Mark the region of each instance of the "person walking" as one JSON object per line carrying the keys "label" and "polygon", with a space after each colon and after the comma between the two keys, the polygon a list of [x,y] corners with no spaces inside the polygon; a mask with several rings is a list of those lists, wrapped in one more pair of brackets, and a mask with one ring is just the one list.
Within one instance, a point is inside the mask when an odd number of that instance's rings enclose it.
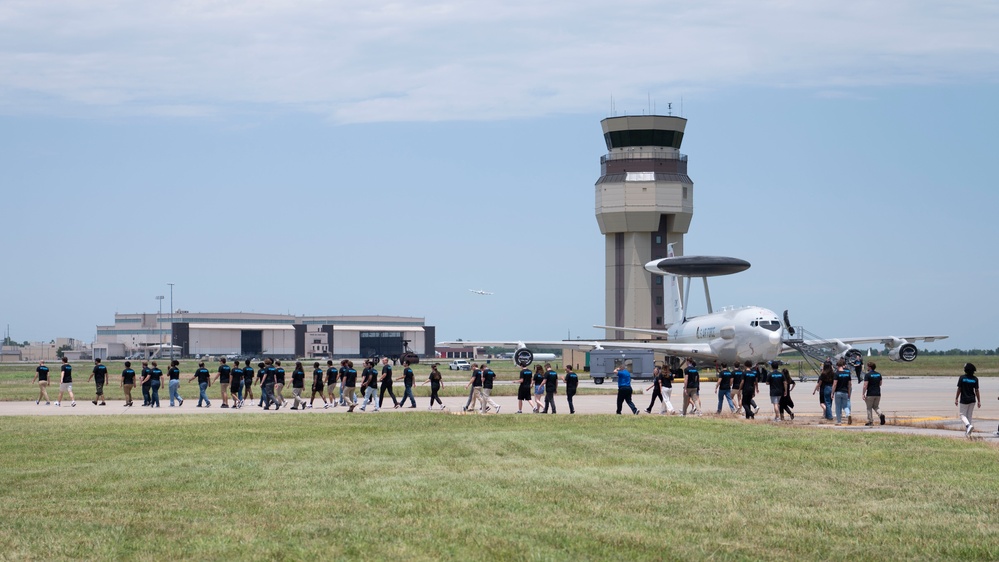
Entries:
{"label": "person walking", "polygon": [[652,384],[647,387],[643,392],[653,391],[650,404],[645,411],[651,415],[651,411],[655,404],[658,398],[661,402],[663,399],[662,389],[663,387],[662,383],[664,378],[662,375],[662,370],[659,366],[655,366],[653,372]]}
{"label": "person walking", "polygon": [[480,390],[481,413],[484,414],[493,408],[495,414],[500,414],[500,406],[491,398],[491,394],[496,376],[495,372],[489,366],[484,366],[482,370],[482,386]]}
{"label": "person walking", "polygon": [[249,359],[247,359],[244,364],[243,371],[243,382],[242,387],[243,393],[243,397],[240,404],[241,407],[247,400],[252,404],[254,397],[252,389],[255,373]]}
{"label": "person walking", "polygon": [[283,389],[285,385],[285,370],[282,368],[280,360],[274,360],[273,365],[275,377],[274,392],[274,396],[277,402],[276,408],[284,407],[286,405],[286,401],[283,395]]}
{"label": "person walking", "polygon": [[384,396],[387,391],[393,402],[394,409],[398,409],[400,404],[393,392],[393,385],[392,366],[389,362],[388,357],[383,357],[381,361],[382,365],[381,374],[379,381],[380,385],[379,402],[378,401],[379,409],[383,404]]}
{"label": "person walking", "polygon": [[439,391],[443,385],[442,375],[438,369],[439,363],[434,363],[431,367],[431,371],[427,379],[422,385],[431,384],[431,390],[430,405],[428,410],[432,410],[435,402],[441,405],[441,410],[446,409],[439,397]]}
{"label": "person walking", "polygon": [[481,370],[476,363],[472,363],[471,377],[465,387],[466,389],[470,389],[468,398],[466,404],[462,410],[463,412],[474,411],[477,403],[480,397],[480,391],[482,384],[482,375]]}
{"label": "person walking", "polygon": [[222,403],[220,407],[223,408],[229,408],[228,401],[228,397],[231,375],[231,367],[227,364],[227,360],[224,356],[219,359],[220,363],[217,372],[212,382],[218,382],[220,387],[220,392]]}
{"label": "person walking", "polygon": [[578,384],[578,376],[572,369],[571,365],[564,366],[565,374],[563,377],[563,381],[565,384],[567,401],[570,410],[569,413],[574,415],[575,411],[573,402],[573,398],[577,392]]}
{"label": "person walking", "polygon": [[120,389],[122,387],[126,402],[125,407],[131,407],[133,403],[131,392],[135,385],[136,373],[131,367],[131,361],[125,361],[123,370],[121,374]]}
{"label": "person walking", "polygon": [[275,389],[277,377],[277,370],[271,358],[266,358],[262,366],[258,366],[258,376],[260,379],[261,401],[264,410],[269,410],[272,403],[275,405],[275,411],[281,408],[275,396]]}
{"label": "person walking", "polygon": [[617,405],[616,412],[619,416],[622,412],[622,407],[626,402],[634,415],[638,415],[639,411],[632,401],[632,396],[633,390],[631,384],[631,374],[626,367],[616,366],[614,370],[618,385],[618,390],[616,403]]}
{"label": "person walking", "polygon": [[751,361],[746,361],[741,388],[741,401],[745,414],[745,419],[755,419],[755,414],[757,410],[754,399],[759,390],[759,383],[757,370],[753,369]]}
{"label": "person walking", "polygon": [[518,389],[518,409],[517,413],[522,413],[523,402],[527,401],[531,405],[532,395],[531,389],[532,379],[532,372],[530,368],[526,366],[523,366],[520,372],[520,383]]}
{"label": "person walking", "polygon": [[[257,371],[256,376],[257,380],[257,384],[260,389],[260,396],[258,404],[258,407],[262,407],[265,405],[264,386],[264,380],[268,364],[264,361],[257,364]],[[273,400],[273,393],[271,396]]]}
{"label": "person walking", "polygon": [[95,358],[94,361],[95,365],[90,376],[88,378],[88,382],[92,379],[94,380],[96,388],[96,392],[95,399],[91,402],[95,405],[106,405],[104,394],[104,386],[108,377],[108,372],[106,366],[101,363],[101,358]]}
{"label": "person walking", "polygon": [[865,403],[867,411],[867,421],[866,426],[873,426],[873,414],[877,413],[881,425],[885,425],[886,418],[879,408],[882,394],[883,378],[881,374],[876,371],[876,364],[868,361],[862,389],[862,398]]}
{"label": "person walking", "polygon": [[700,411],[697,405],[699,402],[699,386],[700,380],[699,371],[696,367],[696,361],[692,358],[687,358],[687,367],[684,372],[685,382],[683,402],[683,406],[681,416],[686,416],[688,407],[691,406],[691,414],[696,414],[700,415]]}
{"label": "person walking", "polygon": [[377,397],[378,384],[377,381],[377,372],[374,367],[374,363],[367,359],[364,363],[365,367],[362,372],[362,382],[361,386],[364,397],[364,401],[360,410],[365,411],[368,404],[373,403],[375,412],[380,411],[380,406],[378,406]]}
{"label": "person walking", "polygon": [[791,392],[796,385],[788,370],[786,368],[781,371],[784,379],[785,393],[780,402],[780,417],[783,421],[785,412],[789,415],[790,419],[794,420],[794,414],[792,410],[794,407],[794,403],[791,397]]}
{"label": "person walking", "polygon": [[847,418],[847,425],[852,425],[852,420],[850,399],[852,392],[852,373],[847,369],[845,360],[841,358],[837,363],[833,390],[836,413],[836,426],[842,425],[842,417],[845,412]]}
{"label": "person walking", "polygon": [[[332,360],[327,360],[326,377],[326,383],[328,399],[329,399],[328,404],[324,407],[335,407],[341,405],[343,391],[342,388],[342,381],[340,376],[339,369],[335,367]],[[340,399],[338,400],[334,398],[334,390],[338,385],[340,388]]]}
{"label": "person walking", "polygon": [[68,358],[64,356],[62,359],[62,363],[60,371],[60,385],[59,394],[55,403],[58,408],[61,404],[64,393],[68,393],[71,403],[71,408],[76,406],[75,398],[72,389],[72,365],[68,363]]}
{"label": "person walking", "polygon": [[783,417],[780,410],[780,403],[786,394],[787,390],[785,386],[785,381],[783,373],[779,369],[779,365],[776,361],[771,364],[771,371],[768,375],[767,380],[770,390],[770,399],[774,415],[773,420],[775,422],[781,421]]}
{"label": "person walking", "polygon": [[860,384],[863,382],[863,362],[861,357],[858,353],[852,356],[849,362],[855,373],[857,378],[857,383]]}
{"label": "person walking", "polygon": [[533,401],[534,406],[533,411],[534,413],[538,413],[542,406],[542,397],[544,393],[544,388],[545,374],[542,365],[536,365],[535,371],[533,377],[534,390]]}
{"label": "person walking", "polygon": [[323,401],[324,409],[330,408],[330,406],[326,399],[324,388],[324,374],[319,362],[314,362],[313,380],[311,390],[312,394],[310,399],[309,408],[312,409],[317,392]]}
{"label": "person walking", "polygon": [[556,414],[556,407],[554,398],[557,392],[557,387],[559,378],[557,372],[553,369],[552,369],[550,364],[546,363],[545,368],[545,405],[543,413],[547,414],[550,405],[552,414]]}
{"label": "person walking", "polygon": [[417,408],[413,389],[415,382],[415,376],[409,361],[404,361],[403,364],[404,367],[401,379],[404,384],[404,393],[399,401],[401,406],[405,404],[407,398],[410,400],[411,404],[408,408]]}
{"label": "person walking", "polygon": [[959,378],[955,400],[955,406],[958,406],[960,418],[965,425],[965,432],[966,436],[970,437],[974,429],[973,420],[973,412],[976,405],[980,408],[981,404],[979,381],[975,374],[977,369],[972,363],[966,363],[964,367],[964,375]]}
{"label": "person walking", "polygon": [[720,367],[715,389],[718,399],[716,414],[721,414],[724,400],[726,399],[732,414],[736,411],[731,395],[733,373],[724,362]]}
{"label": "person walking", "polygon": [[305,410],[305,403],[302,394],[304,391],[304,385],[305,375],[304,368],[301,362],[297,360],[292,375],[293,401],[292,410]]}
{"label": "person walking", "polygon": [[178,407],[182,406],[184,400],[179,393],[180,377],[179,360],[172,360],[167,372],[168,380],[168,388],[169,392],[170,406],[173,407],[176,399]]}
{"label": "person walking", "polygon": [[342,366],[338,373],[341,378],[341,391],[340,398],[344,401],[344,405],[348,407],[347,413],[353,412],[357,405],[356,393],[355,393],[357,373],[353,366],[352,361],[346,360],[341,361]]}
{"label": "person walking", "polygon": [[153,361],[146,377],[143,382],[144,384],[148,383],[150,388],[150,400],[149,407],[160,408],[159,391],[161,384],[163,373],[158,367],[157,362]]}
{"label": "person walking", "polygon": [[741,398],[742,392],[742,385],[744,376],[744,372],[740,363],[739,362],[735,362],[732,369],[732,398],[737,412],[742,410]]}
{"label": "person walking", "polygon": [[833,370],[831,361],[827,360],[824,363],[817,380],[813,395],[819,392],[819,402],[822,409],[824,419],[829,420],[833,420],[832,399],[832,391],[835,380],[835,374]]}
{"label": "person walking", "polygon": [[39,395],[37,400],[36,398],[36,405],[40,404],[40,402],[44,397],[45,405],[50,405],[50,400],[46,390],[49,385],[49,368],[44,365],[44,360],[41,360],[36,368],[36,374],[32,381],[33,384],[37,381],[39,388]]}
{"label": "person walking", "polygon": [[147,361],[143,361],[141,365],[140,378],[140,385],[143,398],[143,407],[147,407],[151,405],[151,377],[149,376],[151,369]]}
{"label": "person walking", "polygon": [[242,393],[244,382],[243,370],[240,366],[240,360],[235,360],[231,370],[231,375],[229,389],[229,396],[232,402],[232,408],[240,408],[243,400],[243,393]]}
{"label": "person walking", "polygon": [[189,379],[190,383],[196,378],[198,379],[199,391],[199,398],[196,407],[210,407],[211,404],[207,394],[207,390],[212,384],[210,371],[205,366],[204,362],[199,362],[198,368]]}

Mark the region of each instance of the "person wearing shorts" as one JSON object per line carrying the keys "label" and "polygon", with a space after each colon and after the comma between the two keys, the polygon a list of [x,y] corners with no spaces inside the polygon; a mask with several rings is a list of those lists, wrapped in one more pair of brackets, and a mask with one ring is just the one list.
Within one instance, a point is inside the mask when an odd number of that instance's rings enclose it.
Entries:
{"label": "person wearing shorts", "polygon": [[36,368],[36,374],[32,382],[37,382],[39,386],[39,396],[36,400],[36,405],[40,404],[40,401],[44,398],[46,406],[50,404],[50,401],[47,392],[47,388],[49,385],[49,368],[44,365],[44,361],[39,361],[39,365]]}
{"label": "person wearing shorts", "polygon": [[216,375],[212,382],[218,382],[220,387],[220,392],[222,403],[221,408],[229,408],[228,402],[228,398],[231,375],[231,367],[227,364],[225,356],[220,359],[220,364]]}
{"label": "person wearing shorts", "polygon": [[196,407],[200,408],[203,407],[210,407],[210,401],[208,397],[207,390],[210,386],[212,384],[210,371],[206,368],[204,362],[199,362],[197,369],[189,380],[190,383],[196,378],[198,379],[199,391],[199,398]]}
{"label": "person wearing shorts", "polygon": [[318,393],[324,404],[324,409],[329,408],[329,404],[326,399],[324,385],[324,374],[319,362],[314,362],[313,380],[311,389],[312,393],[309,405],[310,410],[313,406],[316,395]]}
{"label": "person wearing shorts", "polygon": [[343,386],[341,397],[345,402],[345,404],[348,408],[348,413],[353,412],[357,405],[355,392],[357,376],[357,372],[353,367],[353,362],[345,359],[342,363],[343,367],[340,370]]}
{"label": "person wearing shorts", "polygon": [[[332,360],[327,360],[326,380],[327,394],[329,399],[327,407],[335,407],[339,405],[342,405],[340,401],[342,398],[342,383],[340,379],[339,369],[334,367],[334,364]],[[334,389],[339,386],[340,399],[334,399]]]}
{"label": "person wearing shorts", "polygon": [[55,403],[57,407],[61,405],[62,398],[64,393],[68,393],[73,408],[76,404],[75,399],[72,389],[72,366],[68,362],[68,358],[64,357],[63,356],[62,361],[60,379],[60,388],[58,397]]}
{"label": "person wearing shorts", "polygon": [[767,381],[770,389],[770,399],[774,414],[773,422],[778,422],[784,417],[780,412],[780,404],[782,399],[786,394],[785,380],[782,372],[779,371],[777,364],[772,364],[772,370],[767,377]]}
{"label": "person wearing shorts", "polygon": [[126,361],[124,364],[124,369],[121,374],[120,386],[123,390],[126,402],[125,406],[130,408],[133,404],[131,392],[135,385],[136,372],[131,367],[130,361]]}
{"label": "person wearing shorts", "polygon": [[545,390],[545,373],[542,365],[536,365],[535,371],[533,375],[534,392],[533,399],[533,412],[537,413],[540,411],[543,404],[543,398]]}
{"label": "person wearing shorts", "polygon": [[867,366],[868,370],[864,377],[862,392],[862,398],[865,402],[867,410],[867,421],[866,426],[873,426],[873,414],[877,413],[881,425],[886,424],[886,418],[879,408],[883,381],[882,375],[876,371],[876,364],[868,361]]}
{"label": "person wearing shorts", "polygon": [[243,372],[243,383],[242,387],[243,393],[243,397],[241,401],[240,406],[248,400],[252,403],[253,398],[254,398],[252,390],[254,375],[254,370],[248,358],[244,363]]}
{"label": "person wearing shorts", "polygon": [[238,360],[233,363],[231,374],[231,381],[229,389],[230,397],[232,400],[232,407],[237,408],[241,407],[242,403],[243,371]]}
{"label": "person wearing shorts", "polygon": [[970,437],[974,429],[973,420],[973,412],[976,405],[980,408],[981,404],[979,384],[978,378],[975,376],[976,370],[976,366],[970,363],[966,363],[964,367],[964,375],[959,379],[957,393],[955,397],[955,405],[959,407],[959,415],[962,421],[965,425],[965,430],[966,436]]}
{"label": "person wearing shorts", "polygon": [[736,362],[733,366],[732,371],[732,397],[736,411],[742,410],[741,399],[742,391],[742,384],[744,376],[744,372],[740,363]]}
{"label": "person wearing shorts", "polygon": [[106,404],[104,397],[104,386],[108,377],[108,372],[106,366],[103,365],[100,358],[94,359],[95,365],[89,378],[88,376],[88,382],[92,379],[94,380],[96,388],[96,392],[95,399],[91,402],[95,405],[105,406]]}
{"label": "person wearing shorts", "polygon": [[525,401],[530,404],[531,400],[532,371],[528,367],[524,366],[519,373],[520,381],[517,398],[518,398],[518,409],[517,413],[522,413],[522,408]]}
{"label": "person wearing shorts", "polygon": [[700,409],[698,408],[699,398],[699,386],[700,380],[699,371],[696,367],[696,362],[691,358],[687,358],[687,367],[684,372],[685,378],[685,382],[683,404],[681,416],[687,415],[688,405],[691,409],[691,414],[700,414]]}

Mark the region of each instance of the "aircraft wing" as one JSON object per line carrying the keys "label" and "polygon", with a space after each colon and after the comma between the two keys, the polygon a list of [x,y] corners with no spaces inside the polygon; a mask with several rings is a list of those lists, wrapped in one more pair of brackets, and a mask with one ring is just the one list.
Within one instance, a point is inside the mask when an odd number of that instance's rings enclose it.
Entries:
{"label": "aircraft wing", "polygon": [[617,327],[613,326],[593,325],[594,328],[610,330],[616,330],[624,332],[648,334],[653,335],[659,335],[664,336],[668,334],[668,330],[662,329],[651,329],[639,328]]}
{"label": "aircraft wing", "polygon": [[706,343],[676,343],[661,341],[644,342],[634,341],[599,341],[577,340],[541,341],[506,341],[477,341],[441,342],[441,345],[454,345],[480,347],[492,346],[517,349],[534,347],[551,348],[567,348],[584,350],[603,349],[647,349],[675,356],[695,358],[699,360],[713,361],[717,359],[717,353]]}
{"label": "aircraft wing", "polygon": [[944,335],[929,335],[925,336],[904,336],[900,337],[890,336],[866,337],[842,338],[831,338],[827,340],[804,340],[804,344],[813,345],[831,342],[838,342],[849,345],[872,343],[878,343],[890,347],[894,347],[903,343],[911,343],[921,341],[927,342],[927,343],[948,338],[950,336]]}

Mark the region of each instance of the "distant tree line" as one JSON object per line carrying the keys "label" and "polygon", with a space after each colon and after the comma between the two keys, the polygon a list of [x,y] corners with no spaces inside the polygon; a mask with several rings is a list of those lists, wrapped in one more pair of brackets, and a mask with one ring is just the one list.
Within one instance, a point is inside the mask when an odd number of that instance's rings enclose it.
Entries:
{"label": "distant tree line", "polygon": [[992,356],[999,355],[999,348],[986,350],[980,349],[974,349],[966,350],[954,348],[949,350],[942,351],[922,350],[918,353],[925,355],[932,356]]}

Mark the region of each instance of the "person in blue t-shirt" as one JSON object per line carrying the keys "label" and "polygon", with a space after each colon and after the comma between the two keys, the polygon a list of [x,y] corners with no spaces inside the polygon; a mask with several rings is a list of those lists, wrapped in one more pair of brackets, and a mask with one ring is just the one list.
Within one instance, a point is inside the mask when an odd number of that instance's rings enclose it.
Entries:
{"label": "person in blue t-shirt", "polygon": [[618,382],[617,405],[616,414],[622,414],[622,404],[627,403],[634,415],[638,415],[639,411],[632,400],[632,396],[633,390],[631,384],[631,374],[626,368],[618,366],[614,370]]}

